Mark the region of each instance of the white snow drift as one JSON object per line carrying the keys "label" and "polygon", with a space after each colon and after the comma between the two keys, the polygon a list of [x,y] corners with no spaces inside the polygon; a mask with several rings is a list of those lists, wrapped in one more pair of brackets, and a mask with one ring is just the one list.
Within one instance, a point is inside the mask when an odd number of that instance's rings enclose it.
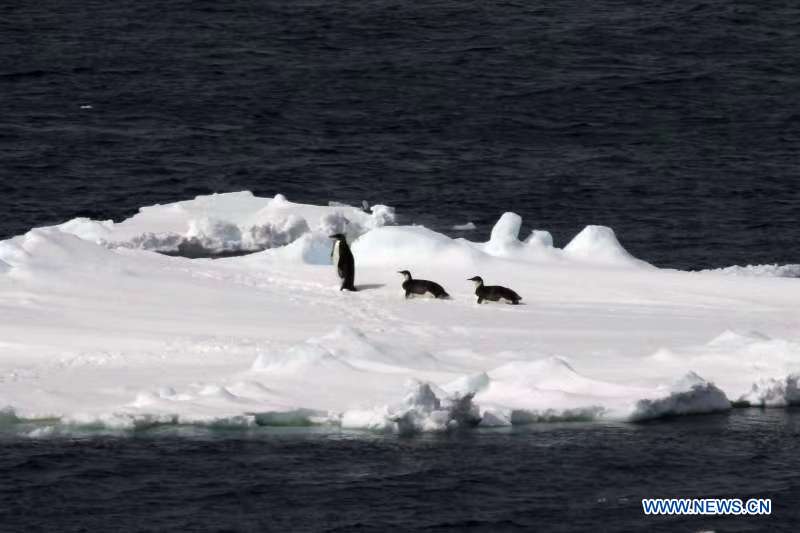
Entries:
{"label": "white snow drift", "polygon": [[[485,242],[454,239],[420,226],[396,226],[392,208],[378,205],[369,210],[336,204],[317,206],[290,203],[284,197],[258,198],[249,193],[231,193],[141,209],[137,215],[120,223],[77,219],[0,242],[0,427],[30,430],[33,436],[54,435],[78,426],[133,430],[164,424],[241,426],[327,424],[337,427],[406,432],[512,425],[557,420],[637,420],[727,410],[733,405],[783,406],[799,403],[800,341],[797,336],[800,281],[774,274],[731,276],[726,272],[684,272],[659,269],[629,255],[610,228],[589,225],[561,250],[545,230],[535,230],[521,239],[522,218],[513,213],[503,213]],[[356,260],[358,293],[340,292],[330,260],[330,232],[347,232]],[[476,275],[519,292],[525,305],[478,305],[468,278]],[[452,300],[403,299],[398,269],[443,284]],[[238,252],[262,249],[251,255],[215,260],[165,256],[154,252]]]}

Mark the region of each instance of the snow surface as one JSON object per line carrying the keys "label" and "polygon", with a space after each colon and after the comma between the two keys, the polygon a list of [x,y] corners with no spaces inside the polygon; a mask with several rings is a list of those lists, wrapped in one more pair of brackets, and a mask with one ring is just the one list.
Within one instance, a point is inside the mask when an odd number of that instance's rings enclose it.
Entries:
{"label": "snow surface", "polygon": [[[141,209],[135,217],[119,223],[76,219],[56,227],[35,229],[0,244],[0,426],[11,427],[37,422],[30,436],[45,437],[73,428],[99,427],[125,431],[167,423],[230,426],[327,424],[364,430],[408,432],[446,430],[453,427],[500,426],[558,420],[640,420],[729,409],[732,403],[782,407],[800,402],[799,281],[781,276],[730,276],[723,272],[687,272],[659,269],[629,255],[610,228],[589,225],[562,249],[554,247],[551,235],[539,229],[520,240],[521,218],[513,213],[503,213],[486,242],[453,239],[420,226],[395,226],[392,208],[374,205],[370,211],[338,204],[317,207],[234,192]],[[330,261],[330,232],[348,233],[356,261],[358,293],[342,292]],[[524,297],[525,305],[477,304],[469,278],[475,275],[512,288]],[[452,300],[404,299],[398,269],[443,284]],[[174,251],[188,241],[210,250],[263,250],[249,255],[215,260],[165,256],[152,250]]]}

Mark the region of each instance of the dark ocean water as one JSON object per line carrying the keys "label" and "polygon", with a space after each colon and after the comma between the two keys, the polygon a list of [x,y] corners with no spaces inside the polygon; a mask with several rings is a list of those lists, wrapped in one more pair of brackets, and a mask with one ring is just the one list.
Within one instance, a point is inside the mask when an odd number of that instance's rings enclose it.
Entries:
{"label": "dark ocean water", "polygon": [[[279,191],[300,202],[378,202],[396,206],[406,218],[441,230],[473,220],[481,238],[504,210],[523,215],[526,228],[550,229],[560,246],[587,224],[611,225],[631,253],[662,266],[694,268],[768,262],[797,263],[800,125],[800,10],[795,2],[714,0],[679,2],[568,1],[340,0],[110,0],[11,2],[0,2],[0,238],[77,216],[123,219],[145,205],[181,200],[200,194],[248,189],[268,197]],[[799,518],[798,412],[738,411],[641,425],[569,424],[410,438],[297,430],[244,432],[163,430],[119,436],[90,434],[50,439],[0,438],[0,531],[333,531],[448,530],[603,531],[796,530]],[[639,499],[651,496],[773,497],[771,518],[643,518]]]}
{"label": "dark ocean water", "polygon": [[265,196],[280,192],[299,202],[368,201],[395,205],[410,219],[440,229],[473,220],[485,232],[505,209],[523,214],[527,228],[550,229],[561,246],[587,223],[610,225],[634,254],[659,265],[687,268],[770,262],[799,262],[797,213],[800,128],[800,9],[795,2],[713,0],[680,2],[558,1],[259,0],[81,1],[0,2],[0,237],[80,215],[119,219],[133,214],[139,206],[185,199],[198,194],[248,189]]}
{"label": "dark ocean water", "polygon": [[[304,430],[214,431],[194,429],[183,435],[170,429],[122,437],[88,435],[50,440],[0,439],[0,528],[4,531],[658,531],[796,531],[800,522],[798,465],[800,449],[800,411],[737,410],[729,414],[690,417],[641,425],[546,424],[505,431],[491,430],[405,438],[359,433],[332,433]],[[650,497],[772,498],[772,515],[753,517],[644,517],[640,499]]]}

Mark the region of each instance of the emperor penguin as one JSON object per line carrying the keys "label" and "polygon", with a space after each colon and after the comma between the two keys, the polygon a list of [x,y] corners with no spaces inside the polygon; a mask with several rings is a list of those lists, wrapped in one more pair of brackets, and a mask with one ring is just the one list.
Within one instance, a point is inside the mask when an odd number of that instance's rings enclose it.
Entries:
{"label": "emperor penguin", "polygon": [[496,302],[501,300],[516,306],[522,298],[514,291],[508,288],[500,286],[485,286],[483,280],[480,276],[476,276],[467,280],[474,282],[476,287],[475,293],[478,298],[477,303],[481,304],[484,300]]}
{"label": "emperor penguin", "polygon": [[332,263],[336,266],[338,275],[342,281],[340,290],[356,291],[357,290],[354,284],[354,277],[355,271],[353,255],[346,241],[346,235],[339,233],[328,236],[335,241],[334,242],[331,255]]}
{"label": "emperor penguin", "polygon": [[401,285],[405,292],[405,298],[409,298],[413,294],[423,295],[427,293],[438,299],[448,299],[449,295],[442,286],[432,281],[419,279],[413,279],[411,273],[407,270],[397,272],[404,277],[404,281]]}

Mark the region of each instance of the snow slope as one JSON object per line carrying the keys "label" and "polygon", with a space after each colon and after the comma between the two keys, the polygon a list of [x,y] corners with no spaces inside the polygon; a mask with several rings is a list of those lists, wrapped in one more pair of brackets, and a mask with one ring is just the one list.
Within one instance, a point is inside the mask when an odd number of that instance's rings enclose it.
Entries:
{"label": "snow slope", "polygon": [[[797,312],[800,292],[799,280],[776,276],[731,276],[722,271],[697,273],[658,269],[629,255],[611,229],[590,225],[561,250],[545,230],[520,238],[521,217],[503,213],[486,243],[453,239],[420,226],[395,226],[392,208],[376,205],[370,213],[353,207],[295,205],[279,195],[271,200],[235,192],[144,209],[121,224],[76,219],[56,227],[36,229],[0,244],[0,425],[13,426],[40,419],[34,436],[85,426],[131,429],[159,424],[279,425],[320,423],[349,428],[405,432],[530,423],[553,420],[636,420],[730,409],[731,401],[778,407],[799,401],[800,355]],[[356,260],[356,293],[341,292],[329,259],[329,232],[347,231]],[[438,280],[452,296],[452,300],[404,299],[397,271],[407,269],[419,278]],[[477,304],[469,276],[511,287],[523,296],[523,305]],[[214,260],[164,256],[152,250],[174,251],[190,240],[208,251],[264,250],[250,255]]]}

